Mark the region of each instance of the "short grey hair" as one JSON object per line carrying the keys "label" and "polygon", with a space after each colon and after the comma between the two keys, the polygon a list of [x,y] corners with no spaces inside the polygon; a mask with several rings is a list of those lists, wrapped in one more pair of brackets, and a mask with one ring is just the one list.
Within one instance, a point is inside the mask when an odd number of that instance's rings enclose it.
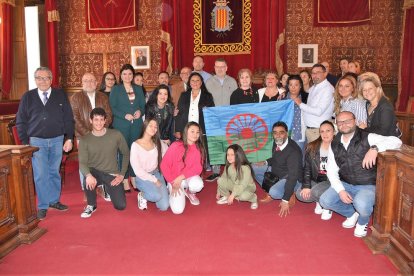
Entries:
{"label": "short grey hair", "polygon": [[35,70],[34,75],[35,79],[36,77],[37,72],[41,71],[45,71],[49,73],[48,74],[51,80],[53,78],[52,71],[47,67],[39,67]]}

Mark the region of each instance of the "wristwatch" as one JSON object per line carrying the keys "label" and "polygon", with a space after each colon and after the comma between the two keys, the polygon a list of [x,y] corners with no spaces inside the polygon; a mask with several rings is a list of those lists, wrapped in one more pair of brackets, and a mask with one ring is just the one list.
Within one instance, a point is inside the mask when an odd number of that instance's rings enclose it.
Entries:
{"label": "wristwatch", "polygon": [[376,145],[372,145],[371,147],[370,145],[370,149],[373,149],[377,151],[378,153],[379,151],[379,150],[377,146]]}

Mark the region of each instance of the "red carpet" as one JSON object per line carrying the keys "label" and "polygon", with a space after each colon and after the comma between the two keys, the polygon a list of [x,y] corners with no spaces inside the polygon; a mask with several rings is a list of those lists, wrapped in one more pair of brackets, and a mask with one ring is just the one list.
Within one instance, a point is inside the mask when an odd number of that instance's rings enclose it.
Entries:
{"label": "red carpet", "polygon": [[[72,161],[67,168],[66,184],[63,190],[62,202],[69,205],[70,209],[64,213],[49,211],[46,219],[39,225],[49,231],[32,245],[22,245],[0,261],[0,275],[93,274],[238,274],[310,274],[395,275],[399,272],[384,255],[373,255],[362,240],[353,237],[353,230],[341,228],[343,218],[336,215],[329,221],[323,221],[313,213],[314,204],[296,203],[289,216],[283,219],[278,216],[278,201],[259,206],[259,210],[249,210],[249,203],[236,203],[230,207],[215,204],[216,183],[205,183],[205,187],[199,194],[201,206],[192,206],[188,202],[183,215],[175,215],[170,212],[158,212],[154,204],[149,204],[149,211],[138,211],[136,200],[136,192],[127,195],[127,210],[119,212],[113,209],[111,204],[99,198],[97,211],[88,219],[81,219],[80,215],[85,205],[82,199],[76,163]],[[259,198],[264,194],[259,190]]]}

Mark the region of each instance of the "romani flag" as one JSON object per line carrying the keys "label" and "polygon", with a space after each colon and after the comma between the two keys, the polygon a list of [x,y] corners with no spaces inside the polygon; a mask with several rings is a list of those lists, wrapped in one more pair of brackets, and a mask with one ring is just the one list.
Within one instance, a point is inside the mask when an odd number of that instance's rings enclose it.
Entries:
{"label": "romani flag", "polygon": [[294,102],[291,100],[284,100],[280,101],[261,103],[213,107],[203,109],[203,113],[206,131],[210,164],[225,164],[226,150],[229,145],[234,144],[239,144],[244,150],[250,162],[256,162],[263,161],[271,157],[272,143],[273,145],[272,128],[273,124],[278,121],[282,121],[286,123],[290,131],[293,120],[294,112]]}

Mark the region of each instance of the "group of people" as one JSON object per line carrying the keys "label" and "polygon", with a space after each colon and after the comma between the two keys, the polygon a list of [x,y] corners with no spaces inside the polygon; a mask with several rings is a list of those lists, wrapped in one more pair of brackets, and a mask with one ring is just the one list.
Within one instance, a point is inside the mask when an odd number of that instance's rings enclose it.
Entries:
{"label": "group of people", "polygon": [[[204,62],[201,56],[194,56],[192,69],[186,66],[180,70],[181,81],[170,87],[168,73],[163,71],[158,74],[159,85],[151,92],[145,91],[142,73],[136,73],[130,64],[122,65],[118,83],[113,72],[105,72],[99,91],[95,75],[86,72],[82,78],[82,91],[68,99],[62,90],[51,88],[52,72],[46,67],[38,68],[35,73],[36,89],[27,92],[22,97],[16,121],[19,136],[23,143],[39,147],[33,158],[33,169],[38,201],[38,219],[44,219],[49,208],[65,211],[68,207],[60,202],[60,184],[59,167],[62,156],[61,144],[66,152],[72,149],[75,135],[79,151],[80,181],[88,203],[80,217],[89,218],[97,208],[96,189],[102,186],[104,198],[112,203],[116,210],[126,209],[126,193],[131,192],[131,187],[138,191],[138,209],[146,210],[149,202],[154,202],[159,210],[171,209],[175,215],[184,212],[186,196],[193,205],[201,204],[196,194],[203,189],[203,180],[200,176],[203,171],[213,171],[204,181],[217,181],[217,204],[232,204],[234,199],[250,202],[250,209],[258,209],[255,180],[261,186],[266,170],[280,179],[271,187],[262,203],[270,202],[274,199],[281,199],[279,215],[283,217],[289,213],[289,199],[294,193],[300,201],[317,203],[315,212],[327,221],[334,211],[346,217],[343,227],[350,228],[356,226],[354,233],[358,237],[366,235],[366,227],[375,202],[375,159],[378,152],[401,146],[399,130],[393,108],[383,93],[379,77],[369,72],[358,75],[345,72],[339,79],[330,77],[329,66],[326,62],[314,65],[310,73],[304,70],[297,74],[279,76],[272,70],[264,75],[264,88],[256,89],[252,83],[252,72],[248,69],[240,69],[237,81],[227,74],[228,65],[224,59],[218,57],[214,64],[214,76],[203,70]],[[289,130],[285,122],[275,122],[272,128],[273,142],[272,158],[250,165],[242,147],[236,144],[228,146],[223,164],[210,166],[206,141],[203,109],[207,107],[290,100],[294,102],[294,118]]]}

